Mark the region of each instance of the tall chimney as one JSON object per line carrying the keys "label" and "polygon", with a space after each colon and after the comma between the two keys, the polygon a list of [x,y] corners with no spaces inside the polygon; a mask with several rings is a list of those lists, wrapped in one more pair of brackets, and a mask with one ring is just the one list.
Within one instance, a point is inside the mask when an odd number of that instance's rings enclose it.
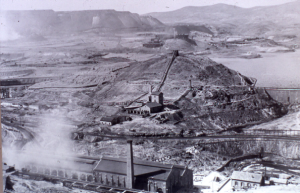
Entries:
{"label": "tall chimney", "polygon": [[133,140],[127,140],[127,155],[128,153],[127,158],[127,181],[126,188],[131,189],[133,189],[134,183],[134,175],[133,158],[132,141]]}
{"label": "tall chimney", "polygon": [[149,94],[148,99],[149,97],[148,102],[152,102],[152,95],[151,97],[152,91],[152,85],[149,85]]}

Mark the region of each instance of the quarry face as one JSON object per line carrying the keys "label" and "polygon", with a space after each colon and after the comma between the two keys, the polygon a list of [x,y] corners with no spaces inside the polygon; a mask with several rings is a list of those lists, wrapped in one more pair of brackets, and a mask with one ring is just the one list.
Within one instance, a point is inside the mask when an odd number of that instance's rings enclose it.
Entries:
{"label": "quarry face", "polygon": [[[4,169],[13,166],[16,171],[4,171],[3,175],[16,192],[65,192],[88,191],[87,185],[95,185],[90,189],[105,192],[94,184],[102,182],[114,192],[118,192],[117,188],[145,190],[151,192],[198,192],[214,183],[216,187],[223,188],[229,180],[240,180],[229,177],[237,175],[234,170],[259,174],[265,173],[266,184],[277,183],[277,176],[284,174],[289,175],[287,180],[298,188],[299,166],[298,138],[299,122],[299,91],[279,92],[274,88],[257,87],[258,78],[248,76],[217,62],[211,58],[247,60],[260,60],[265,53],[286,54],[297,51],[298,37],[287,33],[277,34],[273,31],[262,32],[255,28],[246,35],[241,35],[245,28],[235,26],[236,34],[226,26],[215,24],[165,24],[158,19],[170,21],[165,15],[150,14],[145,16],[111,10],[62,12],[48,11],[10,11],[2,12],[10,25],[8,32],[14,31],[10,36],[0,40],[1,126]],[[133,186],[128,186],[128,157],[126,163],[117,159],[128,156],[128,139],[133,140],[131,148],[133,158],[141,161],[132,161],[132,168],[140,167],[145,163],[160,169],[145,174],[136,169],[133,179]],[[102,164],[106,164],[105,159],[127,165],[127,171],[114,176]],[[162,170],[176,176],[184,167],[188,176],[181,175],[188,183],[179,185],[171,178],[162,178],[166,174]],[[100,172],[103,168],[107,170],[105,174]],[[15,19],[20,19],[20,24],[15,23]],[[246,178],[248,174],[237,174]],[[155,178],[146,177],[151,173]],[[160,184],[156,179],[166,182]]]}

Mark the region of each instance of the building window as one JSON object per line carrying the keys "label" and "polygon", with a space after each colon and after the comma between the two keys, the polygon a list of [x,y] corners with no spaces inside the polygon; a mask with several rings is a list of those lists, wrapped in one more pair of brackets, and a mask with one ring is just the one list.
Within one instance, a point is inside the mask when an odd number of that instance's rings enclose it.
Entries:
{"label": "building window", "polygon": [[51,173],[52,176],[57,176],[57,171],[55,170],[54,169]]}
{"label": "building window", "polygon": [[58,170],[58,176],[63,178],[64,176],[64,172],[60,170],[59,172]]}
{"label": "building window", "polygon": [[87,179],[87,181],[92,182],[93,180],[93,176],[91,175],[89,175]]}
{"label": "building window", "polygon": [[50,175],[50,170],[48,169],[45,170],[45,175]]}
{"label": "building window", "polygon": [[78,181],[78,174],[77,173],[73,173],[72,175],[72,179],[77,179]]}
{"label": "building window", "polygon": [[32,168],[32,172],[35,173],[37,172],[37,169],[34,165]]}
{"label": "building window", "polygon": [[85,174],[81,174],[80,179],[80,180],[85,181],[86,181],[86,175]]}
{"label": "building window", "polygon": [[43,168],[38,168],[38,173],[43,174],[43,170],[44,172]]}

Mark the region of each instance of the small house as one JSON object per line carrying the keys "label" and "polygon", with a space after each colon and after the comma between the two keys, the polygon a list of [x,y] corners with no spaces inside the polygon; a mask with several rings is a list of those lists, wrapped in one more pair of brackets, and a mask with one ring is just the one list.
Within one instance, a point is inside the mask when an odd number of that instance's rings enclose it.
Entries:
{"label": "small house", "polygon": [[250,188],[259,186],[263,186],[264,184],[264,178],[262,175],[262,174],[251,173],[249,172],[235,171],[232,173],[231,180],[231,185],[236,189]]}

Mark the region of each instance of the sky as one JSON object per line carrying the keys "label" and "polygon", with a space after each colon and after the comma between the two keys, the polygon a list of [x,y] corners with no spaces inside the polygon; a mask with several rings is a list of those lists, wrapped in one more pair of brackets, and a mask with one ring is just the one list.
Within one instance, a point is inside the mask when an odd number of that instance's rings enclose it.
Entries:
{"label": "sky", "polygon": [[55,11],[85,10],[112,9],[119,11],[129,11],[133,13],[143,14],[151,12],[162,12],[175,10],[187,6],[200,6],[211,5],[221,3],[239,6],[240,7],[248,8],[258,6],[265,6],[282,4],[295,1],[296,0],[0,0],[0,10],[35,10],[52,9]]}

